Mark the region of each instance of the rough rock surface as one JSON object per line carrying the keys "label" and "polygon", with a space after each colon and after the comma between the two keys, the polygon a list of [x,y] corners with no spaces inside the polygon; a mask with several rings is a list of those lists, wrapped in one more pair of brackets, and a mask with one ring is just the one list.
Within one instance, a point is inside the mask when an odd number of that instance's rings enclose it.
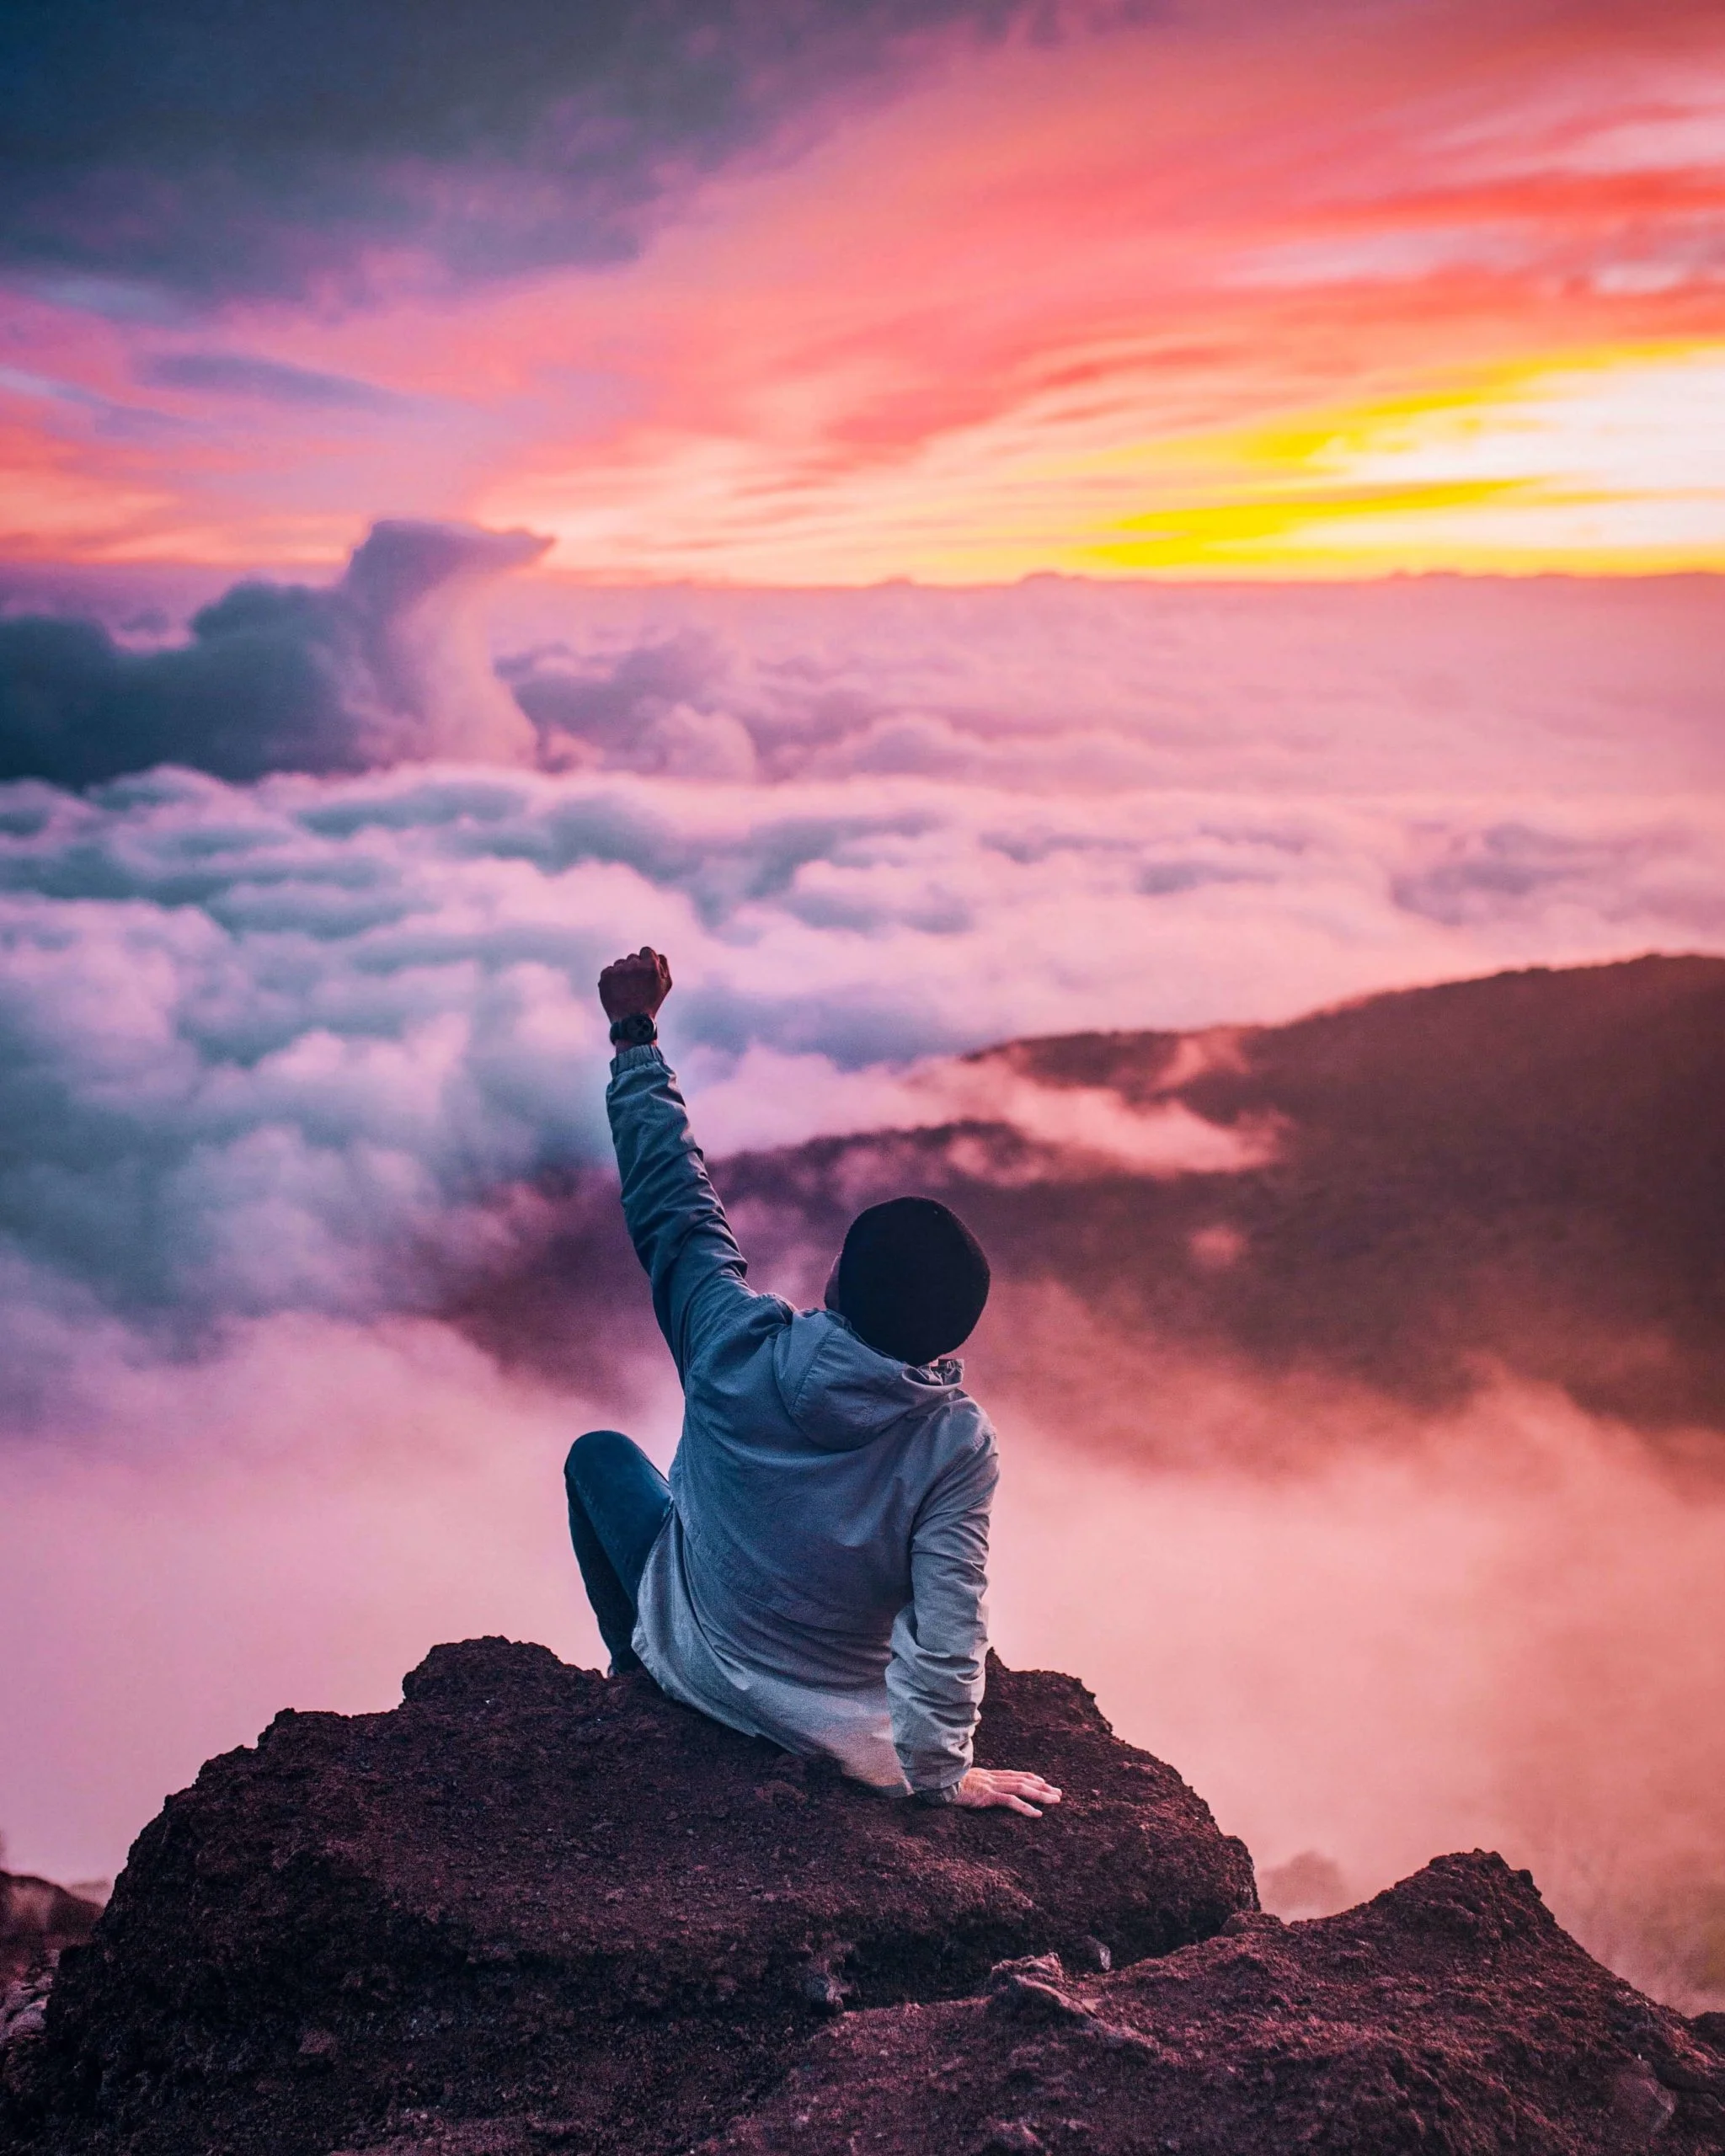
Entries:
{"label": "rough rock surface", "polygon": [[1478,1852],[1444,1857],[1355,1911],[1289,1926],[1266,1914],[1235,1918],[1221,1937],[1108,1976],[1080,1972],[1053,1957],[1005,1963],[975,1999],[855,2014],[814,2039],[780,2090],[710,2143],[704,2156],[923,2156],[936,2150],[958,2156],[1251,2156],[1296,2150],[1430,2156],[1576,2156],[1656,2148],[1661,2156],[1696,2156],[1725,2147],[1725,2016],[1687,2022],[1610,1975],[1557,1927],[1527,1875]]}
{"label": "rough rock surface", "polygon": [[1032,1764],[1064,1785],[1065,1803],[1037,1821],[895,1803],[675,1707],[642,1678],[606,1681],[537,1648],[493,1640],[438,1649],[404,1681],[405,1705],[378,1716],[283,1715],[254,1748],[219,1758],[147,1828],[89,1944],[67,1947],[47,2009],[0,2045],[0,2149],[7,2156],[1256,2156],[1302,2149],[1341,2156],[1606,2156],[1725,2152],[1725,2015],[1685,2020],[1610,1976],[1556,1926],[1528,1876],[1483,1854],[1445,1857],[1355,1911],[1292,1926],[1257,1912],[1250,1861],[1172,1769],[1117,1741],[1073,1679],[994,1668],[978,1749],[985,1764]]}
{"label": "rough rock surface", "polygon": [[777,2080],[812,2030],[835,2011],[971,1992],[1003,1958],[1047,1953],[1124,1961],[1203,1939],[1257,1902],[1249,1858],[1171,1769],[1114,1738],[1084,1689],[1067,1677],[993,1669],[977,1749],[983,1764],[1030,1765],[1064,1785],[1067,1801],[1039,1820],[897,1803],[721,1728],[664,1699],[644,1677],[611,1681],[563,1665],[546,1649],[492,1640],[436,1649],[404,1682],[404,1705],[381,1715],[283,1714],[257,1745],[213,1760],[142,1834],[91,1945],[65,1956],[43,2036],[7,2066],[12,2092],[0,2147],[149,2156],[320,2156],[336,2148],[674,2150],[708,2135]]}

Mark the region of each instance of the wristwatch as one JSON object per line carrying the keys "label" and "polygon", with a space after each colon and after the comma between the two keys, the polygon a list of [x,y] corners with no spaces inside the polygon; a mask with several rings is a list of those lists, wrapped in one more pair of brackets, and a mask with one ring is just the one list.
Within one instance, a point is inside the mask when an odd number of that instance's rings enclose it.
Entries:
{"label": "wristwatch", "polygon": [[619,1047],[641,1047],[654,1043],[658,1038],[655,1022],[652,1016],[644,1011],[627,1015],[611,1022],[609,1037],[611,1043]]}

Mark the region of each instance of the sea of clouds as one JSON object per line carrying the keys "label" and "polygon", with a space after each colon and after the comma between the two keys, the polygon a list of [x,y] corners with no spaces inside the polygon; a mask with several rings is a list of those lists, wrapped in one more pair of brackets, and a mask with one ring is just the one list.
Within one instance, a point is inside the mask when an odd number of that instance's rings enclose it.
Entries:
{"label": "sea of clouds", "polygon": [[[540,548],[526,536],[401,524],[380,526],[331,588],[242,584],[195,615],[190,636],[138,642],[65,609],[0,615],[0,747],[20,776],[0,791],[0,1249],[9,1420],[76,1416],[66,1342],[116,1326],[141,1353],[207,1352],[227,1323],[295,1312],[365,1321],[434,1308],[448,1262],[482,1263],[499,1190],[606,1161],[598,966],[645,939],[672,953],[678,981],[668,1035],[715,1150],[989,1110],[1044,1139],[1107,1107],[1023,1086],[997,1102],[935,1059],[1024,1033],[1282,1018],[1344,995],[1523,964],[1725,946],[1718,606],[1706,579],[1627,586],[1418,584],[1266,592],[1038,584],[1009,591],[788,595],[589,592],[538,584],[504,602],[494,664],[476,600]],[[1115,1118],[1122,1158],[1222,1165],[1225,1135]]]}
{"label": "sea of clouds", "polygon": [[[953,1064],[962,1051],[1029,1033],[1272,1020],[1375,988],[1658,949],[1725,950],[1724,616],[1707,579],[1247,590],[1034,583],[1010,590],[784,594],[590,590],[542,579],[487,588],[538,551],[522,536],[382,526],[333,586],[239,585],[180,627],[140,617],[136,598],[17,587],[0,630],[0,1354],[8,1501],[0,1529],[0,1636],[31,1645],[0,1660],[0,1815],[18,1863],[77,1877],[111,1867],[163,1792],[284,1705],[379,1706],[433,1638],[502,1630],[595,1657],[563,1542],[557,1469],[574,1432],[623,1412],[601,1353],[585,1386],[505,1372],[444,1320],[452,1290],[519,1262],[521,1194],[606,1172],[598,966],[645,941],[670,952],[677,980],[665,1029],[711,1151],[981,1113],[1158,1175],[1249,1165],[1269,1140]],[[1502,1394],[1388,1467],[1325,1461],[1303,1485],[1228,1472],[1159,1476],[1085,1450],[1081,1387],[1070,1429],[1000,1410],[1009,1460],[996,1574],[1007,1651],[1090,1673],[1124,1729],[1172,1756],[1273,1866],[1314,1849],[1361,1892],[1449,1841],[1495,1838],[1572,1882],[1674,1833],[1684,1852],[1629,1896],[1645,1913],[1678,1876],[1725,1880],[1715,1760],[1685,1714],[1725,1541],[1714,1500],[1658,1482],[1635,1449],[1560,1403]],[[1573,1651],[1588,1610],[1615,1612],[1637,1672],[1610,1689],[1616,1744],[1650,1763],[1581,1798],[1599,1658]],[[1167,1395],[1199,1420],[1315,1412],[1211,1371]],[[1699,1918],[1660,1967],[1645,1923],[1618,1955],[1675,1993],[1701,1996]],[[665,1458],[677,1403],[650,1365],[628,1396],[633,1425]],[[1527,1700],[1546,1700],[1551,1742],[1527,1737]]]}

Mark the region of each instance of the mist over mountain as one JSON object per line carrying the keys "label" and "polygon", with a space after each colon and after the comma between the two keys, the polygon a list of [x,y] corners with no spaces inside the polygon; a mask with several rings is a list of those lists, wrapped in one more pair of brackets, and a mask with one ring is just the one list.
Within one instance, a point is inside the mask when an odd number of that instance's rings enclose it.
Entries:
{"label": "mist over mountain", "polygon": [[[953,1079],[968,1114],[724,1159],[714,1170],[760,1279],[810,1300],[850,1219],[862,1205],[907,1189],[943,1197],[976,1227],[996,1267],[996,1299],[971,1352],[979,1384],[1055,1402],[1072,1353],[1103,1341],[1129,1384],[1071,1438],[1175,1454],[1189,1441],[1156,1413],[1154,1364],[1164,1354],[1368,1388],[1423,1413],[1456,1406],[1497,1373],[1560,1390],[1582,1409],[1653,1434],[1725,1432],[1725,960],[1652,957],[1610,967],[1521,972],[1371,998],[1283,1026],[1072,1035],[1010,1043],[964,1060]],[[591,1334],[590,1294],[632,1260],[608,1212],[572,1197],[566,1225],[532,1262],[533,1285],[492,1283],[467,1321],[517,1353],[550,1358]],[[1286,1455],[1323,1443],[1322,1425],[1284,1430]],[[1725,1467],[1725,1443],[1696,1455]]]}

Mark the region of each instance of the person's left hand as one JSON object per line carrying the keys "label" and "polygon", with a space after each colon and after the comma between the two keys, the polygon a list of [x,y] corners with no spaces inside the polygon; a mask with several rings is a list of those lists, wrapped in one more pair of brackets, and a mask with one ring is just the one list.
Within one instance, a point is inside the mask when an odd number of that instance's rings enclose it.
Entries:
{"label": "person's left hand", "polygon": [[667,958],[647,945],[638,953],[621,958],[603,968],[597,985],[604,1012],[611,1022],[639,1013],[654,1018],[673,985]]}
{"label": "person's left hand", "polygon": [[953,1802],[965,1808],[1007,1808],[1028,1817],[1041,1817],[1039,1806],[1060,1803],[1062,1791],[1034,1773],[1007,1770],[992,1770],[972,1767],[958,1784]]}

